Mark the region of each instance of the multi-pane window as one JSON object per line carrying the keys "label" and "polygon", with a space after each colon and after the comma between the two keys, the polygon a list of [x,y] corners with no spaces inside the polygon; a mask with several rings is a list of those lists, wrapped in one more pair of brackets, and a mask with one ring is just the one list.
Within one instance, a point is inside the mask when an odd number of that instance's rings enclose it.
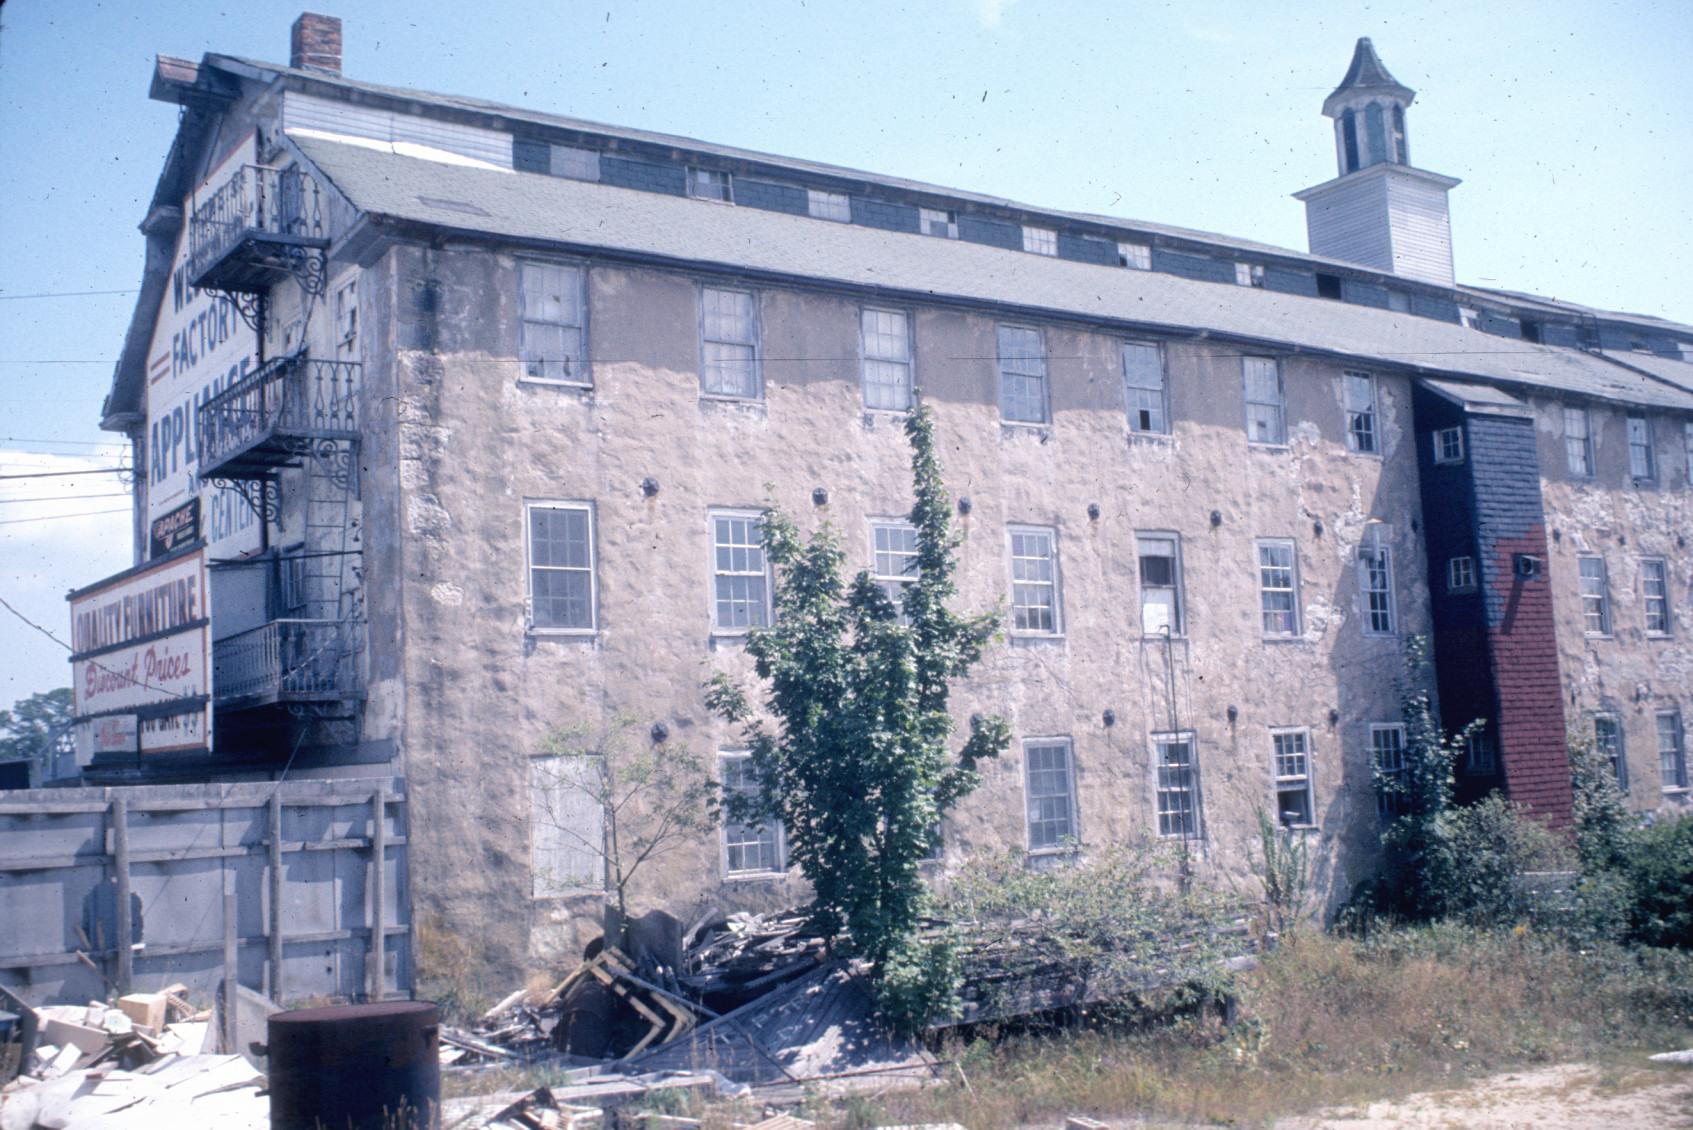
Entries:
{"label": "multi-pane window", "polygon": [[597,182],[600,178],[600,153],[595,150],[559,145],[550,145],[548,172],[553,176]]}
{"label": "multi-pane window", "polygon": [[760,379],[758,365],[758,331],[753,293],[708,287],[701,290],[702,388],[705,395],[752,399],[760,396]]}
{"label": "multi-pane window", "polygon": [[1146,271],[1151,269],[1150,247],[1145,244],[1129,242],[1118,242],[1117,247],[1120,265],[1129,269]]}
{"label": "multi-pane window", "polygon": [[532,898],[543,899],[601,890],[604,885],[604,807],[601,801],[601,760],[592,756],[568,755],[535,758],[530,760],[530,835]]}
{"label": "multi-pane window", "polygon": [[1464,456],[1463,429],[1455,426],[1438,429],[1432,435],[1434,462],[1441,464],[1462,463]]}
{"label": "multi-pane window", "polygon": [[1136,538],[1141,596],[1142,630],[1145,635],[1180,637],[1183,633],[1180,582],[1179,538],[1172,534],[1139,534]]}
{"label": "multi-pane window", "polygon": [[1497,745],[1494,731],[1488,726],[1484,725],[1469,732],[1465,739],[1465,769],[1467,773],[1477,776],[1486,776],[1495,774],[1497,770]]}
{"label": "multi-pane window", "polygon": [[1589,635],[1609,635],[1610,629],[1607,576],[1604,560],[1596,556],[1583,556],[1578,559],[1581,597],[1585,633]]}
{"label": "multi-pane window", "polygon": [[526,261],[520,264],[520,326],[519,353],[525,379],[574,384],[589,384],[589,372],[583,360],[583,274],[580,268],[561,264]]}
{"label": "multi-pane window", "polygon": [[1012,583],[1012,631],[1022,633],[1057,634],[1060,630],[1059,583],[1054,532],[1051,528],[1033,527],[1011,527],[1008,532],[1010,548]]}
{"label": "multi-pane window", "polygon": [[1377,783],[1378,814],[1384,819],[1391,819],[1408,812],[1408,798],[1405,793],[1406,767],[1404,726],[1396,724],[1377,724],[1370,727],[1372,763]]}
{"label": "multi-pane window", "polygon": [[1390,549],[1386,546],[1365,543],[1359,547],[1358,566],[1360,585],[1365,605],[1365,631],[1370,634],[1393,634],[1396,629]]}
{"label": "multi-pane window", "polygon": [[1659,712],[1656,716],[1656,730],[1662,786],[1665,790],[1684,790],[1689,786],[1685,749],[1685,739],[1680,712],[1674,710]]}
{"label": "multi-pane window", "polygon": [[592,632],[595,628],[593,511],[588,503],[529,502],[525,504],[530,626],[534,631]]}
{"label": "multi-pane window", "polygon": [[1671,626],[1667,566],[1663,559],[1648,558],[1641,561],[1642,587],[1646,629],[1649,634],[1658,635],[1669,634]]}
{"label": "multi-pane window", "polygon": [[923,234],[942,238],[957,239],[959,235],[956,212],[922,207],[919,211],[920,229]]}
{"label": "multi-pane window", "polygon": [[917,533],[916,527],[904,522],[873,522],[871,526],[872,546],[872,576],[903,615],[903,597],[907,587],[917,579],[919,571]]}
{"label": "multi-pane window", "polygon": [[1193,735],[1189,733],[1153,734],[1153,742],[1156,772],[1156,804],[1159,835],[1192,839],[1201,838],[1201,803],[1198,772]]}
{"label": "multi-pane window", "polygon": [[1589,413],[1585,407],[1564,406],[1563,413],[1567,471],[1573,477],[1587,478],[1593,475],[1593,456]]}
{"label": "multi-pane window", "polygon": [[1074,781],[1072,771],[1070,742],[1062,739],[1041,739],[1025,741],[1028,841],[1031,852],[1061,847],[1076,838]]}
{"label": "multi-pane window", "polygon": [[841,222],[850,222],[851,218],[850,198],[846,194],[829,192],[813,189],[807,189],[808,211],[811,217]]}
{"label": "multi-pane window", "polygon": [[732,203],[732,186],[731,175],[725,172],[689,167],[687,171],[687,191],[690,196]]}
{"label": "multi-pane window", "polygon": [[1622,730],[1619,721],[1614,715],[1602,714],[1594,716],[1594,737],[1595,751],[1604,763],[1610,767],[1619,786],[1626,791],[1628,786],[1626,761]]}
{"label": "multi-pane window", "polygon": [[712,513],[711,520],[713,543],[713,628],[718,631],[735,632],[768,625],[769,619],[767,564],[761,540],[762,522],[756,513]]}
{"label": "multi-pane window", "polygon": [[1262,265],[1239,262],[1235,262],[1235,280],[1237,284],[1243,286],[1260,287],[1264,286],[1265,270]]}
{"label": "multi-pane window", "polygon": [[1466,592],[1475,590],[1477,583],[1473,557],[1463,555],[1447,559],[1447,589],[1451,592]]}
{"label": "multi-pane window", "polygon": [[1628,416],[1627,421],[1631,477],[1636,481],[1651,481],[1657,478],[1653,437],[1650,419],[1638,416]]}
{"label": "multi-pane window", "polygon": [[1347,371],[1343,376],[1347,430],[1346,437],[1349,450],[1369,454],[1380,454],[1380,445],[1377,412],[1376,381],[1370,374]]}
{"label": "multi-pane window", "polygon": [[1127,342],[1122,345],[1123,364],[1129,427],[1132,432],[1150,434],[1167,434],[1169,430],[1167,406],[1167,382],[1163,351],[1158,344]]}
{"label": "multi-pane window", "polygon": [[1258,541],[1257,548],[1262,629],[1265,637],[1291,637],[1299,634],[1299,608],[1297,588],[1297,571],[1294,542],[1287,540]]}
{"label": "multi-pane window", "polygon": [[1032,328],[1002,325],[997,328],[997,350],[1000,385],[1001,414],[1004,420],[1031,423],[1047,423],[1047,370],[1043,337],[1040,331]]}
{"label": "multi-pane window", "polygon": [[908,315],[901,311],[867,308],[861,312],[862,381],[866,408],[904,411],[910,407],[912,395],[912,352]]}
{"label": "multi-pane window", "polygon": [[1304,827],[1314,825],[1309,742],[1308,732],[1304,730],[1272,731],[1274,777],[1278,820],[1285,826]]}
{"label": "multi-pane window", "polygon": [[1022,229],[1022,243],[1024,251],[1044,255],[1053,256],[1057,255],[1057,240],[1056,233],[1053,229],[1024,225]]}
{"label": "multi-pane window", "polygon": [[1279,445],[1286,443],[1284,395],[1278,362],[1274,358],[1245,357],[1243,363],[1247,434],[1250,443]]}
{"label": "multi-pane window", "polygon": [[[726,813],[723,829],[725,875],[732,877],[776,874],[784,870],[782,830],[778,822],[768,819],[738,819]],[[760,784],[750,756],[744,753],[725,753],[720,755],[720,776],[725,799],[740,798],[749,803],[755,803],[760,791]]]}

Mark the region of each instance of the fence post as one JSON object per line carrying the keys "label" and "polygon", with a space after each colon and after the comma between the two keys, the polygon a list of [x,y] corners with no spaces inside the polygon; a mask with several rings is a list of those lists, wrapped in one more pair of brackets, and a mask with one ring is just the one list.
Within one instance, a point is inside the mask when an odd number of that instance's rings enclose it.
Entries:
{"label": "fence post", "polygon": [[237,922],[237,898],[235,888],[235,873],[225,860],[222,872],[223,888],[223,1002],[222,1018],[225,1029],[221,1035],[224,1054],[239,1054],[239,1017],[238,988],[239,984]]}
{"label": "fence post", "polygon": [[274,1002],[281,1006],[283,1000],[283,934],[282,911],[283,885],[281,838],[282,831],[280,785],[270,795],[268,806],[268,883],[270,914],[268,939],[271,995]]}
{"label": "fence post", "polygon": [[133,976],[133,927],[131,907],[131,883],[128,838],[127,800],[119,794],[111,802],[114,859],[116,951],[117,983],[119,995],[126,995],[131,992]]}
{"label": "fence post", "polygon": [[370,935],[368,983],[370,999],[381,1000],[385,994],[385,945],[386,941],[385,896],[386,819],[387,798],[385,790],[379,787],[372,796],[373,823],[372,836],[372,869],[369,887],[370,917]]}

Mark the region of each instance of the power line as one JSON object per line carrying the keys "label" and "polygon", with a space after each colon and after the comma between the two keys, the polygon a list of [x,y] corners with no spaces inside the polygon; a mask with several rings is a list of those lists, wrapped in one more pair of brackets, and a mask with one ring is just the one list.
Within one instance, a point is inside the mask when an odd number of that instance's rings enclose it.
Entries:
{"label": "power line", "polygon": [[22,498],[0,497],[0,505],[11,503],[34,503],[120,497],[130,497],[130,491],[95,494],[47,496],[37,496]]}
{"label": "power line", "polygon": [[129,445],[122,440],[104,441],[79,441],[33,437],[0,436],[0,442],[37,443],[66,446],[106,447],[127,450]]}
{"label": "power line", "polygon": [[27,523],[117,514],[126,514],[132,512],[128,508],[88,512],[78,512],[66,514],[56,514],[33,518],[0,520],[0,526]]}
{"label": "power line", "polygon": [[53,298],[76,297],[108,295],[131,294],[139,293],[138,289],[125,289],[123,290],[97,290],[62,292],[43,292],[11,295],[7,294],[0,294],[0,300],[46,299]]}
{"label": "power line", "polygon": [[132,467],[117,466],[115,467],[92,467],[81,470],[23,473],[25,474],[0,474],[0,480],[15,480],[70,476],[85,474],[108,473],[116,472],[125,473],[133,471]]}

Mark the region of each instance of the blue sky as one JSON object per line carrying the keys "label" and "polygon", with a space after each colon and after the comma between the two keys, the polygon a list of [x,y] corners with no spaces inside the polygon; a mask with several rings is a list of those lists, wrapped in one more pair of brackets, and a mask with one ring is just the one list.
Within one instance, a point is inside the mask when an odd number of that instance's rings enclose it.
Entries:
{"label": "blue sky", "polygon": [[[1692,321],[1693,81],[1685,60],[1693,43],[1693,3],[1666,2],[1404,3],[1045,3],[1038,0],[818,0],[742,3],[484,3],[426,0],[320,0],[315,7],[346,19],[345,72],[364,80],[457,93],[919,179],[1038,204],[1195,227],[1303,249],[1303,208],[1287,194],[1334,176],[1332,133],[1319,105],[1344,72],[1357,36],[1370,35],[1393,75],[1419,92],[1409,120],[1414,163],[1465,180],[1452,194],[1455,257],[1460,280]],[[144,244],[137,230],[174,131],[177,108],[146,99],[155,53],[197,58],[207,51],[284,61],[297,4],[11,0],[0,11],[0,476],[112,465],[116,450],[96,422],[134,299],[139,278]],[[62,594],[128,565],[130,544],[114,474],[0,480],[0,596],[62,637],[67,617]],[[0,704],[67,681],[62,650],[0,608]]]}

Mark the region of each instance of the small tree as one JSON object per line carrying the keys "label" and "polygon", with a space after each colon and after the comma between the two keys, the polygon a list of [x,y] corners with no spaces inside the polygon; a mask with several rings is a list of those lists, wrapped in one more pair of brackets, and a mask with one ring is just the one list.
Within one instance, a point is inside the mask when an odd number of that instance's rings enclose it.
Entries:
{"label": "small tree", "polygon": [[0,710],[0,759],[24,758],[38,761],[44,772],[52,767],[52,755],[56,744],[68,742],[72,715],[74,710],[72,690],[67,687],[33,694],[16,702],[11,710]]}
{"label": "small tree", "polygon": [[1261,806],[1256,811],[1259,835],[1259,853],[1255,857],[1248,848],[1248,863],[1263,889],[1265,927],[1267,931],[1288,937],[1304,913],[1309,895],[1309,846],[1304,833],[1278,824]]}
{"label": "small tree", "polygon": [[1442,730],[1428,685],[1429,669],[1426,638],[1412,635],[1404,643],[1404,667],[1399,683],[1400,711],[1405,732],[1401,766],[1376,764],[1373,768],[1376,787],[1390,818],[1382,832],[1384,881],[1379,890],[1383,908],[1417,918],[1439,917],[1450,885],[1447,820],[1454,803],[1454,765],[1466,742],[1485,723],[1475,720],[1451,737]]}
{"label": "small tree", "polygon": [[953,722],[948,710],[950,682],[968,673],[997,629],[996,615],[960,616],[946,606],[954,591],[956,538],[950,527],[951,505],[935,454],[931,412],[920,406],[907,419],[915,502],[909,517],[917,532],[917,571],[897,606],[864,570],[846,583],[840,541],[826,524],[803,543],[793,520],[773,509],[764,516],[762,541],[775,571],[775,624],[753,632],[748,643],[758,677],[768,682],[763,705],[779,724],[773,729],[758,718],[743,691],[721,674],[709,681],[707,699],[712,710],[742,729],[759,781],[762,812],[783,822],[795,861],[814,889],[811,918],[826,938],[869,960],[882,992],[883,1016],[904,1028],[918,1027],[952,998],[957,966],[945,944],[922,945],[916,933],[929,901],[919,864],[932,851],[940,818],[978,784],[977,764],[1007,748],[1009,731],[1000,718],[972,718],[969,736],[956,756],[948,751]]}
{"label": "small tree", "polygon": [[[588,853],[602,866],[608,907],[607,943],[622,947],[628,916],[628,892],[635,875],[646,865],[714,828],[718,817],[717,786],[696,755],[685,748],[664,743],[648,746],[627,740],[634,720],[619,717],[609,729],[592,740],[580,730],[556,727],[542,742],[542,756],[531,762],[536,775],[537,817],[548,831]],[[600,835],[583,825],[580,814],[584,805],[603,814]]]}

